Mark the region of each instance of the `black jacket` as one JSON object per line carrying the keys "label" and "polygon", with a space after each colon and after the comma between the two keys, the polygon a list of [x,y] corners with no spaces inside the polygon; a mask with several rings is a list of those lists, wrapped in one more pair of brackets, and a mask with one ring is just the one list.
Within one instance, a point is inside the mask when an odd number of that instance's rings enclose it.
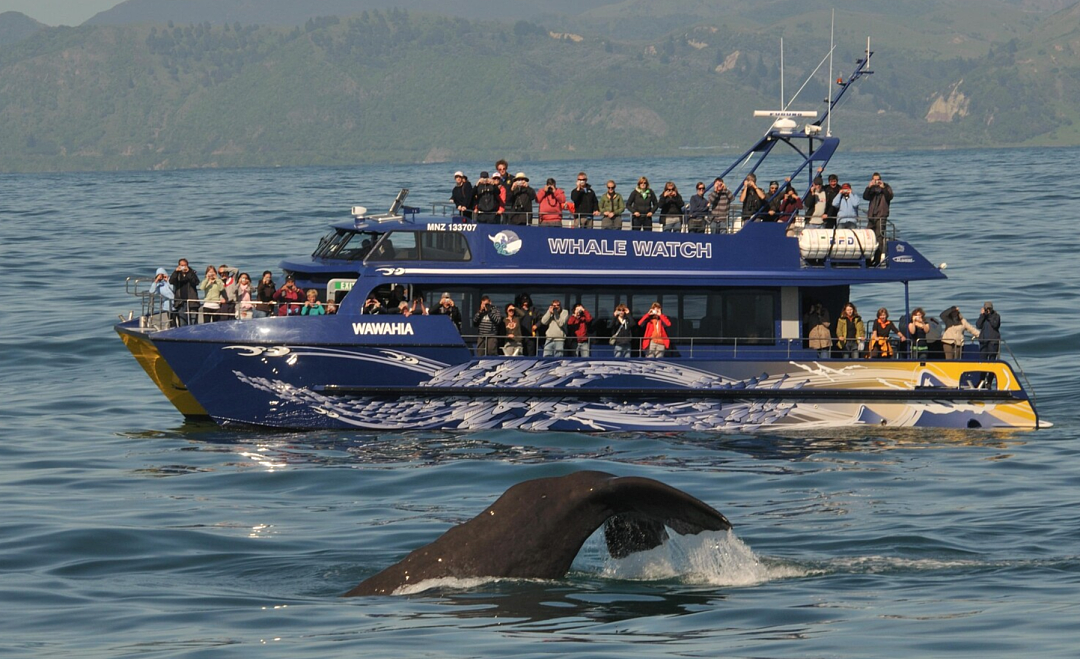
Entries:
{"label": "black jacket", "polygon": [[590,217],[599,210],[598,200],[594,191],[587,183],[583,190],[575,187],[570,194],[571,200],[575,206],[575,214],[581,217]]}

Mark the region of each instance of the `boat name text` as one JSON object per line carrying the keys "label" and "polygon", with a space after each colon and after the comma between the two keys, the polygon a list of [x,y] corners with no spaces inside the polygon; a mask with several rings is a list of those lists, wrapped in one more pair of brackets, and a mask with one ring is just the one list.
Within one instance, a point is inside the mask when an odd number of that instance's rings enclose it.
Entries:
{"label": "boat name text", "polygon": [[410,323],[400,322],[373,322],[367,323],[355,322],[351,324],[355,335],[394,335],[399,336],[410,335],[414,335],[414,330]]}
{"label": "boat name text", "polygon": [[627,243],[629,242],[633,255],[639,257],[662,258],[712,259],[712,244],[694,241],[662,241],[591,239],[579,238],[548,238],[549,253],[556,255],[614,256],[623,257],[628,255]]}

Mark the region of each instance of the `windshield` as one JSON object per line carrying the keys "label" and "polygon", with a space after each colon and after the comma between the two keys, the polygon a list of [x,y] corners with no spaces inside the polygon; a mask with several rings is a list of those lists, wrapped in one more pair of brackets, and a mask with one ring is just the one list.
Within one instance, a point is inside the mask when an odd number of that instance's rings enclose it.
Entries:
{"label": "windshield", "polygon": [[362,260],[382,234],[375,232],[361,232],[338,229],[334,233],[324,236],[312,256],[318,258],[349,260]]}

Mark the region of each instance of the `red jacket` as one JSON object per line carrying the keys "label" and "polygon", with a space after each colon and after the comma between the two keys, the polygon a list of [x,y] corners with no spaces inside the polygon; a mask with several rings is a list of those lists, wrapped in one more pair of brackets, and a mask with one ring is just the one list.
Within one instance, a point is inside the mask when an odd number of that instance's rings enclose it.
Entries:
{"label": "red jacket", "polygon": [[562,209],[565,202],[565,192],[561,189],[555,187],[554,194],[548,194],[547,187],[538,189],[536,194],[538,205],[539,220],[542,222],[561,222],[562,216]]}
{"label": "red jacket", "polygon": [[644,325],[645,329],[644,339],[642,343],[642,350],[646,350],[652,341],[661,344],[666,348],[670,348],[670,342],[665,328],[671,326],[671,322],[666,315],[661,313],[655,316],[647,314],[638,321],[639,326]]}
{"label": "red jacket", "polygon": [[568,327],[572,329],[573,336],[581,343],[586,343],[588,340],[588,325],[592,322],[593,318],[587,310],[584,310],[583,317],[579,318],[576,314],[571,314],[567,322]]}

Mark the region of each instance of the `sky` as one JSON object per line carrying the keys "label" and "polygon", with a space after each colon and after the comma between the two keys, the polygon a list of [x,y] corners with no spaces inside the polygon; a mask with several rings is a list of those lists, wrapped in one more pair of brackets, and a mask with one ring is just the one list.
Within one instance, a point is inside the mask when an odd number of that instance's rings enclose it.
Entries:
{"label": "sky", "polygon": [[119,4],[123,0],[0,0],[0,13],[8,11],[18,11],[40,22],[50,26],[63,25],[73,26],[81,24],[91,17],[100,12]]}

